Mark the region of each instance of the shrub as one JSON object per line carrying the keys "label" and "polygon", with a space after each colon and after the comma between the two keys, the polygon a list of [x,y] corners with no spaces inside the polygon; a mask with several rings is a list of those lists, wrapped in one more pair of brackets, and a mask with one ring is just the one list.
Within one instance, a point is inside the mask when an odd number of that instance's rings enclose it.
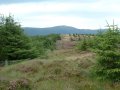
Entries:
{"label": "shrub", "polygon": [[84,40],[81,40],[79,44],[77,46],[78,51],[79,50],[86,51],[87,49],[87,44],[86,39],[82,39]]}
{"label": "shrub", "polygon": [[37,55],[31,45],[30,40],[23,32],[23,30],[20,25],[19,23],[15,22],[13,17],[9,15],[8,17],[0,16],[0,60],[16,60],[20,59],[33,58],[37,56]]}
{"label": "shrub", "polygon": [[19,79],[10,81],[9,85],[7,90],[31,90],[30,85],[30,81],[28,79],[23,78]]}
{"label": "shrub", "polygon": [[112,82],[120,82],[120,39],[119,41],[120,37],[120,33],[118,28],[113,25],[111,26],[109,26],[108,30],[104,33],[101,34],[96,37],[97,43],[98,43],[95,48],[95,51],[98,57],[97,58],[97,63],[95,67],[95,73],[98,78],[102,80],[108,80]]}

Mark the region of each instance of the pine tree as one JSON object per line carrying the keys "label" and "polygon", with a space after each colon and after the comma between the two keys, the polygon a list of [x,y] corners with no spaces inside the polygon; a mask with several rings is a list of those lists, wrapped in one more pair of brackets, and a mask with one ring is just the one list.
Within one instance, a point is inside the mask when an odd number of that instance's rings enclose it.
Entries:
{"label": "pine tree", "polygon": [[95,68],[95,72],[98,78],[104,80],[108,80],[112,82],[120,82],[120,33],[118,27],[113,24],[111,27],[110,24],[108,29],[105,33],[101,33],[101,34],[97,36],[96,40],[98,44],[96,46],[96,52],[98,56],[97,61],[98,61],[96,66]]}
{"label": "pine tree", "polygon": [[21,27],[19,23],[15,22],[13,17],[10,14],[8,17],[0,16],[0,60],[14,60],[23,59],[36,57],[37,54],[35,52],[31,47],[30,43],[30,39],[23,33],[23,29]]}
{"label": "pine tree", "polygon": [[77,49],[82,51],[86,51],[88,47],[87,46],[87,41],[85,37],[84,37],[77,46]]}

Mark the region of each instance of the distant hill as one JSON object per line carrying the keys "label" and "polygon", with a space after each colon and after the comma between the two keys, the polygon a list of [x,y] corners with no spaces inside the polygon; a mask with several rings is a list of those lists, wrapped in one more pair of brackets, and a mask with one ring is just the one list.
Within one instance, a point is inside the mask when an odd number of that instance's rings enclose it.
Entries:
{"label": "distant hill", "polygon": [[54,26],[56,27],[43,28],[39,28],[25,27],[23,28],[25,33],[29,35],[42,35],[55,34],[71,34],[75,33],[80,34],[95,34],[99,31],[98,30],[84,29],[78,29],[73,27],[67,26]]}

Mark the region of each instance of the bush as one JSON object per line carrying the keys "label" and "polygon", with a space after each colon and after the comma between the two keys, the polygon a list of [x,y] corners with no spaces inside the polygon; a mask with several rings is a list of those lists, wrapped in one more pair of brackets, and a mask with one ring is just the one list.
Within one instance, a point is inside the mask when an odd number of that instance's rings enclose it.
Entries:
{"label": "bush", "polygon": [[49,50],[54,51],[52,50],[56,49],[56,41],[61,39],[59,34],[50,34],[52,35],[40,36],[33,36],[31,37],[32,41],[32,46],[35,47],[35,48],[41,58],[41,56],[46,56],[46,52]]}
{"label": "bush", "polygon": [[79,44],[77,46],[78,51],[79,50],[86,51],[87,49],[87,44],[86,39],[82,39],[84,40],[81,40]]}
{"label": "bush", "polygon": [[31,82],[27,79],[23,78],[19,79],[10,81],[9,85],[7,90],[31,90],[30,83]]}
{"label": "bush", "polygon": [[94,37],[89,37],[91,36],[87,37],[87,36],[88,35],[84,36],[84,38],[80,40],[77,46],[77,49],[80,50],[85,51],[95,47],[95,38],[94,40],[95,35]]}
{"label": "bush", "polygon": [[120,39],[119,41],[120,37],[120,33],[118,28],[113,25],[112,24],[112,28],[111,25],[105,33],[102,33],[96,37],[96,40],[98,44],[96,45],[95,49],[95,53],[96,53],[98,57],[97,58],[97,63],[95,67],[95,73],[98,78],[102,80],[108,80],[112,82],[120,82]]}
{"label": "bush", "polygon": [[37,55],[31,45],[30,40],[23,32],[23,30],[20,25],[21,24],[19,24],[16,22],[15,22],[13,17],[11,16],[6,17],[2,16],[0,16],[0,60],[13,60],[24,59],[37,57]]}

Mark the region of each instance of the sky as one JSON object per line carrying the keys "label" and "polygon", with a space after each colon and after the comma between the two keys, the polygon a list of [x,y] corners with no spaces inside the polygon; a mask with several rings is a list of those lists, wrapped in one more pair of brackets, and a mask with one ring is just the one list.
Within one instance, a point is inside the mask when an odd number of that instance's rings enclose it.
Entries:
{"label": "sky", "polygon": [[119,27],[120,19],[120,0],[0,0],[0,14],[4,14],[6,16],[10,14],[14,16],[15,20],[21,24],[23,28],[24,27],[40,27],[40,28],[57,26],[61,25],[65,25],[75,27],[81,29],[96,29],[105,28],[106,24],[107,26],[106,20],[110,23],[108,24],[112,24],[113,20],[115,21],[115,25],[116,23]]}

